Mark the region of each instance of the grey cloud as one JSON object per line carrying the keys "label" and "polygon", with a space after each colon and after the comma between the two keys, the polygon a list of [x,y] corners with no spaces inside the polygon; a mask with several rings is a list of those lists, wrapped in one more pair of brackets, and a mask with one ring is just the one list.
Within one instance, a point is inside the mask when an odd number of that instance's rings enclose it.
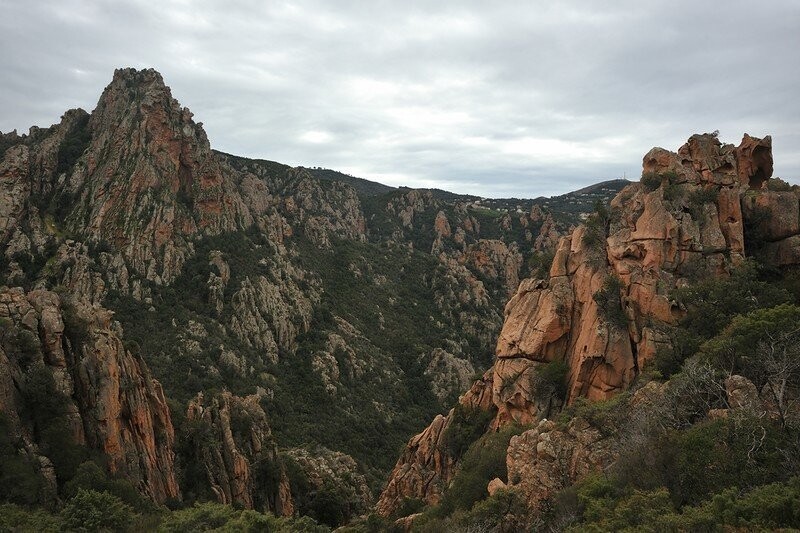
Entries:
{"label": "grey cloud", "polygon": [[536,196],[562,193],[598,180],[638,174],[642,155],[655,144],[675,150],[691,133],[720,129],[724,141],[737,143],[742,133],[773,134],[777,176],[800,181],[800,100],[796,96],[800,79],[799,39],[800,6],[791,0],[775,1],[756,7],[750,2],[673,1],[600,3],[585,1],[555,2],[344,2],[174,1],[170,2],[53,0],[36,2],[1,0],[0,36],[2,77],[0,84],[0,131],[54,123],[65,109],[80,106],[91,110],[115,67],[154,67],[161,71],[176,97],[202,121],[215,148],[240,155],[272,159],[295,165],[331,167],[396,184],[423,185],[492,196]]}

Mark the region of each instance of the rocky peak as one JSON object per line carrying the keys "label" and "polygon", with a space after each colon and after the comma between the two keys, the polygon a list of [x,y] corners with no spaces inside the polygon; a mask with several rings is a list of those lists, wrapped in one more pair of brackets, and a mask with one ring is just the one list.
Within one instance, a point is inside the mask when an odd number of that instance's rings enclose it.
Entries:
{"label": "rocky peak", "polygon": [[91,140],[81,165],[77,165],[70,186],[82,198],[70,219],[77,231],[96,241],[106,241],[122,252],[132,270],[156,282],[169,281],[176,275],[190,250],[186,239],[200,232],[213,234],[245,226],[252,222],[233,184],[224,179],[223,172],[212,152],[201,124],[193,122],[191,111],[180,106],[164,83],[160,74],[153,70],[120,69],[115,72],[114,79],[104,91],[90,120]]}

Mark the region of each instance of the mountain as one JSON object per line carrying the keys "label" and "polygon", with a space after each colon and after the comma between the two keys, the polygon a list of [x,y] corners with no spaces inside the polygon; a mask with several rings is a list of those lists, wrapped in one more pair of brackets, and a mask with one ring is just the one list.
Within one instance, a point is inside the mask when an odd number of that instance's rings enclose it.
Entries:
{"label": "mountain", "polygon": [[[24,135],[1,133],[0,276],[4,304],[3,403],[10,455],[22,454],[26,479],[38,488],[34,497],[5,496],[12,501],[51,505],[64,495],[70,481],[97,462],[106,475],[122,477],[142,494],[158,502],[213,500],[285,514],[297,511],[336,524],[368,509],[391,467],[394,452],[423,422],[450,404],[475,373],[487,369],[507,298],[536,263],[528,264],[567,230],[546,210],[536,208],[524,213],[484,209],[428,190],[365,188],[368,181],[343,182],[339,173],[299,168],[212,151],[202,126],[174,98],[156,70],[119,69],[92,112],[68,110],[59,124]],[[322,518],[320,489],[332,485],[351,495],[343,516]],[[58,398],[58,405],[38,405],[39,393]],[[66,429],[51,440],[44,426],[53,424]],[[338,467],[303,458],[310,451]],[[60,448],[72,450],[62,462],[54,456]]]}
{"label": "mountain", "polygon": [[311,168],[307,170],[316,178],[321,180],[336,181],[348,184],[356,190],[358,194],[365,196],[376,196],[396,190],[396,188],[372,181],[356,177],[333,170],[320,168]]}
{"label": "mountain", "polygon": [[[789,341],[772,325],[792,323],[797,293],[790,270],[798,261],[798,195],[772,174],[771,140],[746,136],[739,147],[721,144],[713,135],[695,135],[676,153],[656,148],[645,156],[642,182],[627,184],[618,180],[552,199],[487,199],[435,190],[392,188],[326,170],[300,168],[213,151],[201,124],[175,100],[158,72],[120,68],[92,111],[68,110],[56,126],[0,135],[0,426],[0,491],[2,528],[30,528],[33,520],[58,520],[91,530],[85,516],[138,514],[143,529],[198,529],[218,527],[316,531],[347,524],[358,531],[402,527],[452,529],[487,520],[511,530],[552,518],[573,489],[592,502],[591,473],[625,464],[620,458],[666,447],[687,455],[655,458],[689,477],[666,488],[679,507],[697,506],[732,484],[693,488],[688,464],[706,465],[720,456],[751,464],[739,427],[766,439],[749,454],[758,462],[745,490],[790,481],[794,424],[795,384]],[[623,512],[633,491],[661,488],[629,484],[616,472],[606,498]],[[701,460],[686,452],[696,431],[700,442],[718,442],[724,430],[732,447]],[[717,366],[695,364],[697,352],[707,353]],[[747,349],[776,364],[755,366]],[[739,472],[729,464],[715,471]]]}

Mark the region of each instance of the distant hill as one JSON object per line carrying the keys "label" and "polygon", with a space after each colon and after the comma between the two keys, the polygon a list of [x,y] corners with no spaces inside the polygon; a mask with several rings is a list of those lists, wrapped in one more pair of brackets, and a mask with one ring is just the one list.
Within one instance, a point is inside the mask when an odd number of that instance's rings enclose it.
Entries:
{"label": "distant hill", "polygon": [[317,168],[307,168],[306,170],[318,179],[329,181],[337,181],[345,183],[353,187],[361,196],[376,196],[396,190],[396,188],[387,185],[357,177],[337,171],[329,169]]}
{"label": "distant hill", "polygon": [[614,179],[591,185],[578,190],[561,195],[548,198],[538,198],[532,202],[541,206],[549,208],[558,219],[560,215],[566,217],[584,215],[593,211],[597,200],[607,203],[611,201],[617,193],[632,182],[626,179]]}

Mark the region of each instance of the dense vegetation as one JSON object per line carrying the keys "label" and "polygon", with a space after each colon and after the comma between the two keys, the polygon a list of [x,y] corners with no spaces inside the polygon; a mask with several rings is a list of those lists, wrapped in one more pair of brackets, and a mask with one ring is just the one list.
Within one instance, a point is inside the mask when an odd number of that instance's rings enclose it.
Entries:
{"label": "dense vegetation", "polygon": [[173,511],[163,508],[149,510],[145,512],[138,511],[110,492],[91,489],[80,489],[57,513],[39,509],[29,509],[12,503],[0,504],[0,531],[36,532],[40,533],[114,531],[123,532],[156,531],[164,533],[192,533],[202,531],[229,532],[324,533],[331,530],[327,527],[319,524],[309,517],[291,518],[279,518],[272,515],[251,510],[243,510],[216,503],[204,503]]}
{"label": "dense vegetation", "polygon": [[[373,486],[377,489],[394,462],[397,448],[442,408],[428,385],[425,356],[435,348],[447,348],[446,338],[455,336],[461,340],[466,354],[480,369],[490,365],[490,351],[476,338],[461,334],[456,335],[458,314],[448,314],[436,303],[437,277],[443,267],[429,254],[381,244],[338,241],[328,250],[320,250],[301,236],[296,237],[296,266],[313,275],[308,281],[323,288],[308,331],[297,338],[296,349],[279,352],[277,362],[266,361],[260,351],[238,340],[221,326],[229,321],[229,307],[218,318],[208,304],[207,280],[215,268],[207,260],[212,250],[220,251],[230,266],[231,277],[225,297],[227,301],[246,278],[276,275],[275,252],[257,232],[240,232],[199,240],[194,254],[173,284],[167,287],[153,286],[153,310],[142,312],[140,302],[118,294],[111,294],[105,303],[122,324],[129,349],[143,353],[154,374],[161,380],[174,408],[173,419],[181,423],[186,402],[202,390],[208,395],[225,388],[238,395],[252,394],[257,387],[269,388],[273,394],[263,402],[275,435],[281,447],[321,445],[347,453],[363,464]],[[335,396],[331,396],[313,365],[313,355],[325,348],[329,333],[338,331],[338,319],[344,319],[358,331],[358,336],[347,340],[364,358],[364,374],[356,376],[343,372]],[[218,363],[223,346],[244,357],[253,370],[243,376]],[[202,325],[207,333],[197,353],[184,350],[186,325],[192,322]],[[178,427],[181,442],[191,438],[193,427]],[[342,369],[348,366],[345,353],[334,352]],[[391,415],[373,407],[378,400]],[[397,376],[387,380],[387,370]]]}

